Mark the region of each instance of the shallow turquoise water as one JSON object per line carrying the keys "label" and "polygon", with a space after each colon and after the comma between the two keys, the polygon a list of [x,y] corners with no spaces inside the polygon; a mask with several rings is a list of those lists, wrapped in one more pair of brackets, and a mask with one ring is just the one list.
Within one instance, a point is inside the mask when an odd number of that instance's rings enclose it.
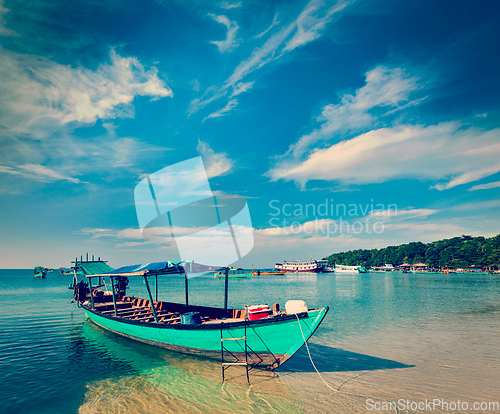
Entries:
{"label": "shallow turquoise water", "polygon": [[[330,412],[324,401],[332,401],[331,391],[319,382],[314,391],[326,397],[313,402],[305,390],[296,388],[302,379],[318,381],[304,348],[280,370],[278,375],[254,372],[251,388],[238,375],[223,386],[220,380],[220,365],[215,362],[177,354],[124,339],[103,331],[84,318],[83,312],[70,302],[72,291],[67,289],[71,276],[50,272],[46,279],[35,279],[31,270],[0,270],[0,395],[5,413],[145,412]],[[419,275],[394,273],[349,275],[311,274],[255,277],[251,279],[231,280],[229,306],[240,307],[247,304],[280,303],[283,308],[287,299],[304,299],[309,307],[330,305],[330,312],[311,341],[311,352],[318,368],[332,382],[343,380],[342,375],[370,372],[376,374],[387,373],[388,386],[395,392],[398,385],[390,385],[391,375],[411,372],[425,384],[428,366],[450,359],[449,353],[464,361],[459,354],[466,348],[471,362],[455,366],[464,376],[474,376],[475,363],[498,367],[499,356],[494,344],[499,342],[500,277],[485,275]],[[223,306],[224,281],[209,276],[190,280],[190,304]],[[159,299],[184,302],[183,277],[172,276],[160,280]],[[481,346],[465,334],[474,330],[485,333]],[[145,296],[145,286],[138,280],[133,280],[130,287]],[[345,407],[331,405],[332,412],[357,412]],[[462,393],[458,386],[453,392]],[[442,393],[452,392],[443,387]]]}

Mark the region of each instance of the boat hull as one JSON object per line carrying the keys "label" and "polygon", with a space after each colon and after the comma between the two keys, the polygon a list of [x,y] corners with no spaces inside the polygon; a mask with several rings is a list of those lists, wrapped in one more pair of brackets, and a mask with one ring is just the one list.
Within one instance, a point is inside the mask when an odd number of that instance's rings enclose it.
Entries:
{"label": "boat hull", "polygon": [[[98,313],[89,308],[84,307],[85,312],[91,321],[105,329],[125,337],[159,347],[187,354],[221,360],[221,328],[220,323],[207,323],[195,325],[165,325],[124,319]],[[246,331],[248,346],[259,358],[249,352],[249,361],[272,370],[282,364],[297,352],[304,343],[304,339],[309,339],[323,320],[328,311],[327,307],[295,315],[286,315],[247,322]],[[245,334],[245,321],[240,322],[224,323],[222,330],[223,338],[242,338]],[[245,358],[243,341],[224,341],[224,347],[229,351],[225,356],[225,360],[231,362],[230,352],[240,358]]]}
{"label": "boat hull", "polygon": [[335,269],[335,273],[345,273],[354,274],[363,273],[367,273],[367,270],[362,267],[352,266],[336,266]]}
{"label": "boat hull", "polygon": [[357,270],[343,270],[335,269],[335,273],[340,274],[355,274],[364,273]]}

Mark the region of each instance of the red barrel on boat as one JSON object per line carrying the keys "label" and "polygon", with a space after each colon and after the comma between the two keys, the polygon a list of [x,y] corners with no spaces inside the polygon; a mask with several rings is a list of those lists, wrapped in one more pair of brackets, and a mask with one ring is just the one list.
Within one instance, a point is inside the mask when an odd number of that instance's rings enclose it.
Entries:
{"label": "red barrel on boat", "polygon": [[266,304],[264,305],[258,305],[248,306],[248,312],[249,320],[252,320],[250,321],[261,319],[269,316],[271,312],[270,307]]}

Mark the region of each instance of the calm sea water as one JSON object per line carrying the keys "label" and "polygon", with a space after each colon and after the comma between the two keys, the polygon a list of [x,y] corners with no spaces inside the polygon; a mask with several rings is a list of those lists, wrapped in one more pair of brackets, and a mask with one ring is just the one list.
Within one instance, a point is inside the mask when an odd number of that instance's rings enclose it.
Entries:
{"label": "calm sea water", "polygon": [[[72,291],[67,289],[71,276],[50,272],[46,279],[35,279],[31,270],[0,270],[0,393],[3,413],[147,413],[151,412],[196,413],[250,412],[255,413],[353,413],[366,411],[366,401],[395,401],[402,398],[412,401],[439,398],[451,402],[457,399],[470,402],[499,401],[500,367],[500,277],[496,275],[411,275],[394,273],[354,275],[314,274],[257,277],[230,281],[229,306],[238,307],[248,304],[280,303],[283,308],[287,299],[304,299],[309,307],[329,305],[331,310],[309,344],[310,353],[322,379],[312,366],[305,346],[275,374],[256,370],[251,372],[251,386],[247,386],[244,371],[235,366],[228,371],[229,380],[222,384],[220,363],[181,355],[125,339],[104,331],[84,318],[83,312],[70,302]],[[190,303],[223,306],[224,281],[209,276],[190,280]],[[184,302],[184,278],[172,276],[161,280],[158,287],[160,300]],[[145,295],[145,288],[139,279],[130,282],[136,296]]]}

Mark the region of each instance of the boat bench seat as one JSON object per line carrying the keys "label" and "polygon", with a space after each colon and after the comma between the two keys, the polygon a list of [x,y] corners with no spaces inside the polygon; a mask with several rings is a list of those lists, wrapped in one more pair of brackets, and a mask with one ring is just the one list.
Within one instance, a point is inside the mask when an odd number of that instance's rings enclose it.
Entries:
{"label": "boat bench seat", "polygon": [[[97,303],[99,304],[94,303],[94,307],[96,311],[103,313],[105,311],[113,310],[114,312],[114,306],[113,302],[107,302],[103,303]],[[118,301],[117,303],[116,301],[117,309],[124,309],[132,307],[130,302],[126,302]]]}
{"label": "boat bench seat", "polygon": [[[132,314],[138,312],[143,312],[152,309],[148,307],[142,307],[136,308],[129,306],[125,307],[118,307],[117,310],[119,315]],[[108,314],[114,313],[114,307],[110,310],[106,310],[101,312],[101,313]]]}
{"label": "boat bench seat", "polygon": [[244,310],[240,310],[234,309],[232,313],[233,313],[232,317],[235,319],[244,319],[245,317],[245,312]]}
{"label": "boat bench seat", "polygon": [[[167,313],[157,312],[157,316],[159,321],[165,323],[172,322],[176,320],[180,320],[180,316],[177,315],[179,314],[171,313]],[[152,313],[145,315],[140,316],[142,317],[134,318],[129,318],[132,320],[147,320],[149,319],[154,320]]]}

